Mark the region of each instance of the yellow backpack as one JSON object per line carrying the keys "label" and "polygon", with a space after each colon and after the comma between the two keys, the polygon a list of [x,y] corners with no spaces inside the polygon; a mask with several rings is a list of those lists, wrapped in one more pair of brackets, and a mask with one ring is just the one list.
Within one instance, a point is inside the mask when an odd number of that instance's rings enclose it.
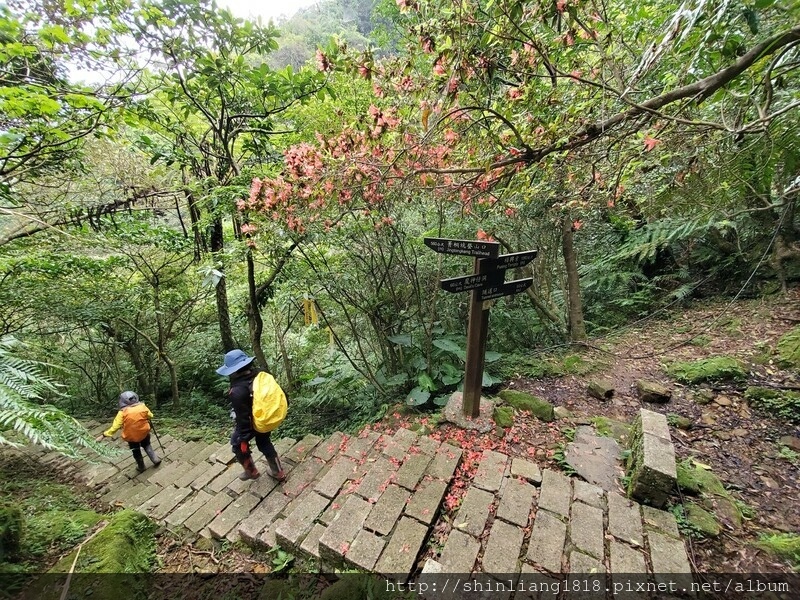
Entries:
{"label": "yellow backpack", "polygon": [[260,433],[265,433],[273,431],[282,423],[286,416],[288,408],[287,400],[283,390],[271,374],[260,371],[254,379],[252,385],[253,411],[253,428]]}

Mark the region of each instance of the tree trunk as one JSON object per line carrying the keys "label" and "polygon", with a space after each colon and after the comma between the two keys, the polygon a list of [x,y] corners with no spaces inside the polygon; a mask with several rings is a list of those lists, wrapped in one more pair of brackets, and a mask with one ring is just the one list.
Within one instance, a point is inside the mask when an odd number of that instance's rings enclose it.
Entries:
{"label": "tree trunk", "polygon": [[148,376],[149,368],[143,358],[139,347],[132,338],[127,338],[123,337],[117,328],[110,325],[102,325],[103,329],[109,337],[119,344],[128,356],[136,372],[137,384],[137,392],[139,396],[145,399],[151,398],[155,400],[155,391],[151,380]]}
{"label": "tree trunk", "polygon": [[[285,331],[281,329],[283,328],[277,314],[274,319],[275,327],[275,333],[284,367],[285,379],[285,392],[290,395],[293,389],[294,379],[291,360],[287,351],[285,344]],[[289,327],[285,330],[288,331]]]}
{"label": "tree trunk", "polygon": [[194,195],[188,185],[188,177],[184,168],[182,171],[182,180],[184,187],[184,194],[189,210],[191,228],[194,240],[194,253],[195,261],[199,262],[202,256],[207,250],[206,242],[200,228],[201,214]]}
{"label": "tree trunk", "polygon": [[261,340],[263,329],[263,321],[258,304],[255,277],[255,267],[251,249],[248,249],[246,257],[249,299],[248,301],[247,312],[251,343],[254,355],[259,364],[268,371],[270,370],[269,365],[262,347]]}
{"label": "tree trunk", "polygon": [[166,346],[168,342],[163,319],[163,313],[160,303],[160,290],[156,279],[153,283],[154,295],[153,299],[156,318],[158,335],[156,348],[159,358],[167,365],[170,377],[172,402],[173,406],[177,408],[180,404],[176,369],[174,363],[167,354]]}
{"label": "tree trunk", "polygon": [[573,226],[570,217],[567,215],[562,218],[562,248],[567,277],[568,315],[568,328],[571,341],[582,341],[586,339],[586,332],[583,317],[577,261],[574,244]]}
{"label": "tree trunk", "polygon": [[[221,338],[224,353],[237,348],[237,345],[233,337],[230,320],[229,307],[227,293],[226,278],[222,277],[217,284],[215,290],[215,294]],[[223,234],[223,226],[221,218],[217,217],[212,223],[211,249],[215,256],[219,254],[224,249]],[[224,267],[219,267],[222,272]]]}

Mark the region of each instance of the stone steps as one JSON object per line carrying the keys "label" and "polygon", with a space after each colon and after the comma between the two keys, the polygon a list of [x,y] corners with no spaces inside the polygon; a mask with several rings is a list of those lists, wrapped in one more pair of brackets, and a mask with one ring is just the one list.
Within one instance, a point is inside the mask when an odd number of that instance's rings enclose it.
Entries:
{"label": "stone steps", "polygon": [[[36,459],[64,469],[73,469],[76,477],[95,490],[106,504],[136,509],[170,528],[208,537],[268,547],[278,546],[315,563],[320,570],[361,569],[403,581],[413,576],[434,528],[440,525],[440,510],[463,454],[461,449],[402,428],[390,436],[366,430],[354,438],[337,432],[324,439],[311,434],[298,441],[286,437],[275,442],[288,477],[282,484],[267,475],[264,457],[254,452],[262,477],[246,482],[237,478],[241,470],[227,445],[186,442],[163,435],[164,457],[161,466],[138,474],[126,446],[118,442],[121,454],[99,462],[78,462],[31,448]],[[426,572],[497,574],[514,577],[533,572],[558,578],[570,572],[645,574],[691,573],[685,551],[673,514],[635,503],[622,496],[552,470],[542,470],[533,462],[485,449],[444,540],[438,527],[441,551],[425,565]]]}

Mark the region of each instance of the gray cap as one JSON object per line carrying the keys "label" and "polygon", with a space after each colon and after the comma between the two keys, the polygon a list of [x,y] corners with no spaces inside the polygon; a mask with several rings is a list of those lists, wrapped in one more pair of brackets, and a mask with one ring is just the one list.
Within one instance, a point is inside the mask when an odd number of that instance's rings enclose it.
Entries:
{"label": "gray cap", "polygon": [[139,402],[139,397],[135,392],[131,391],[126,391],[121,393],[118,399],[120,409],[130,406]]}

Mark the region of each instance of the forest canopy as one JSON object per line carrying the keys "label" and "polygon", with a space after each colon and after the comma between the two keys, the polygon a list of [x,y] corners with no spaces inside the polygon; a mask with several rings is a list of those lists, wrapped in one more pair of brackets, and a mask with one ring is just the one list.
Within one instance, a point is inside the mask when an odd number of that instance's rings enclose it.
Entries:
{"label": "forest canopy", "polygon": [[[224,382],[213,372],[225,351],[241,347],[275,375],[294,400],[292,429],[321,433],[370,421],[397,400],[423,408],[442,403],[463,381],[468,294],[446,294],[438,281],[470,272],[469,260],[434,254],[423,244],[424,237],[498,241],[506,254],[536,248],[537,258],[514,275],[535,280],[524,293],[494,303],[483,386],[497,385],[532,351],[601,336],[664,307],[699,296],[776,293],[798,278],[800,260],[799,6],[778,0],[597,1],[591,0],[329,0],[277,24],[242,20],[210,0],[66,1],[13,0],[0,8],[0,317],[3,356],[15,357],[14,373],[39,384],[0,386],[0,424],[29,434],[46,428],[36,407],[53,404],[75,415],[111,411],[121,390],[133,389],[154,406],[225,419]],[[68,447],[72,429],[59,425],[49,438],[54,447]]]}

